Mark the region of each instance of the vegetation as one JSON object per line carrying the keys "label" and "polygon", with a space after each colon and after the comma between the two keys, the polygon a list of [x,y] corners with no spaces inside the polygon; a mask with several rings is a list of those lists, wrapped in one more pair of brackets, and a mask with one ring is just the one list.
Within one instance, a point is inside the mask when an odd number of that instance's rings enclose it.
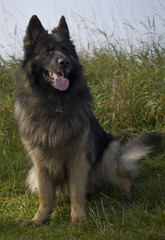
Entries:
{"label": "vegetation", "polygon": [[[0,202],[1,206],[0,217],[0,239],[9,240],[9,239],[26,240],[38,239],[61,240],[65,239],[75,240],[85,239],[98,240],[161,240],[165,239],[165,150],[163,143],[158,151],[140,162],[141,170],[140,178],[134,180],[133,185],[134,200],[130,203],[120,201],[119,192],[115,188],[105,189],[88,197],[86,205],[88,218],[86,222],[76,225],[71,224],[70,217],[70,204],[61,200],[56,201],[53,213],[51,215],[49,223],[39,228],[29,229],[20,224],[26,219],[32,218],[38,207],[38,197],[31,194],[25,186],[25,180],[29,167],[28,162],[19,138],[15,121],[13,117],[13,109],[15,94],[15,88],[19,70],[20,61],[13,57],[9,60],[0,59]],[[149,131],[154,131],[165,132],[165,48],[153,43],[149,45],[144,44],[138,49],[129,52],[109,43],[105,48],[98,49],[94,48],[90,56],[86,53],[81,54],[81,61],[84,67],[88,82],[93,98],[93,109],[97,118],[106,131],[110,131],[122,142],[123,142],[142,132]]]}

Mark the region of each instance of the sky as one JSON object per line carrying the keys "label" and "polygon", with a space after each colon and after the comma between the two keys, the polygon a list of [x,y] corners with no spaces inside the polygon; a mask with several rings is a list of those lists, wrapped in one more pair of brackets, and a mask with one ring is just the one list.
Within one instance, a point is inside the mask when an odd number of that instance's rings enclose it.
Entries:
{"label": "sky", "polygon": [[149,41],[151,35],[156,39],[161,36],[164,41],[165,35],[165,4],[164,0],[85,0],[30,0],[26,1],[20,0],[0,0],[0,55],[5,58],[10,55],[20,57],[23,55],[22,46],[23,39],[30,17],[34,14],[38,16],[45,28],[50,31],[58,25],[58,21],[63,14],[67,21],[72,39],[74,42],[78,50],[83,49],[89,50],[92,45],[99,47],[105,44],[106,41],[119,42],[124,45],[135,45],[142,41]]}

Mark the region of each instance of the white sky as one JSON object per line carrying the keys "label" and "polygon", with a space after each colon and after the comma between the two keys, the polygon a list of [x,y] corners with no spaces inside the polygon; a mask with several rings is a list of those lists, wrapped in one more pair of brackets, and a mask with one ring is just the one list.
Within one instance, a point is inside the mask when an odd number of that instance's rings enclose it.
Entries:
{"label": "white sky", "polygon": [[10,55],[22,56],[22,40],[30,17],[34,14],[38,15],[44,27],[49,30],[57,26],[59,20],[62,14],[65,16],[70,30],[70,34],[78,49],[81,47],[87,48],[93,42],[99,47],[105,39],[104,34],[99,33],[102,31],[107,34],[108,39],[118,40],[124,39],[123,44],[127,43],[136,44],[136,40],[147,40],[150,32],[154,33],[153,36],[161,35],[165,37],[165,0],[79,0],[30,0],[26,1],[22,0],[0,0],[0,55],[4,57]]}

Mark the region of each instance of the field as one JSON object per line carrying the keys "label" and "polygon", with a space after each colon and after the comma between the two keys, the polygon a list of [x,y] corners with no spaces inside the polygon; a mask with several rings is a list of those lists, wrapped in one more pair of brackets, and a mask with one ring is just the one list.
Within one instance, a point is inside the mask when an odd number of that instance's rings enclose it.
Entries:
{"label": "field", "polygon": [[[38,207],[38,197],[31,194],[25,186],[25,180],[29,167],[26,155],[24,151],[19,138],[16,124],[13,115],[13,108],[15,96],[16,83],[19,73],[20,60],[11,57],[9,60],[0,59],[0,202],[1,206],[0,215],[0,239],[9,240],[9,239],[26,240],[38,239],[59,240],[81,240],[161,240],[165,239],[165,147],[164,142],[156,152],[140,162],[141,171],[139,178],[135,179],[133,183],[133,189],[134,198],[133,202],[129,203],[121,201],[118,190],[114,188],[108,189],[104,189],[100,192],[92,195],[87,198],[86,206],[88,218],[86,223],[75,225],[71,224],[70,217],[70,204],[61,200],[56,201],[53,213],[51,214],[49,223],[39,228],[29,229],[21,225],[24,220],[32,218]],[[100,49],[94,48],[90,56],[85,52],[79,53],[93,98],[93,110],[99,121],[106,131],[111,131],[122,143],[134,136],[146,131],[156,131],[165,133],[165,48],[157,44],[144,45],[129,52],[119,47],[109,43],[106,47]]]}

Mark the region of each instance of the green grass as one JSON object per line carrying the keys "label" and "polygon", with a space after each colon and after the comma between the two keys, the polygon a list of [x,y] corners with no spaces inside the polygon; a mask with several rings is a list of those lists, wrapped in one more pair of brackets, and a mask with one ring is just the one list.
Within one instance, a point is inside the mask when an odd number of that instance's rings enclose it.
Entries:
{"label": "green grass", "polygon": [[[29,167],[28,162],[19,138],[17,128],[13,116],[13,107],[15,95],[15,88],[19,70],[20,61],[13,57],[8,62],[1,58],[0,65],[0,202],[1,206],[0,217],[0,239],[9,240],[17,239],[18,240],[47,239],[52,240],[73,239],[108,240],[165,240],[165,158],[164,143],[156,153],[148,157],[140,162],[141,170],[140,178],[134,180],[133,187],[134,199],[132,203],[121,202],[118,190],[114,189],[103,189],[101,193],[96,193],[87,198],[87,213],[88,217],[87,222],[76,225],[71,224],[70,217],[70,204],[61,200],[56,201],[53,213],[51,214],[49,223],[37,229],[29,229],[20,225],[25,220],[33,217],[38,207],[38,197],[30,194],[25,187],[25,180]],[[165,132],[165,49],[154,44],[137,49],[130,53],[113,45],[109,44],[108,48],[94,49],[92,55],[82,54],[81,59],[88,81],[93,98],[93,110],[100,123],[107,131],[111,131],[122,142],[144,131],[153,131]]]}

